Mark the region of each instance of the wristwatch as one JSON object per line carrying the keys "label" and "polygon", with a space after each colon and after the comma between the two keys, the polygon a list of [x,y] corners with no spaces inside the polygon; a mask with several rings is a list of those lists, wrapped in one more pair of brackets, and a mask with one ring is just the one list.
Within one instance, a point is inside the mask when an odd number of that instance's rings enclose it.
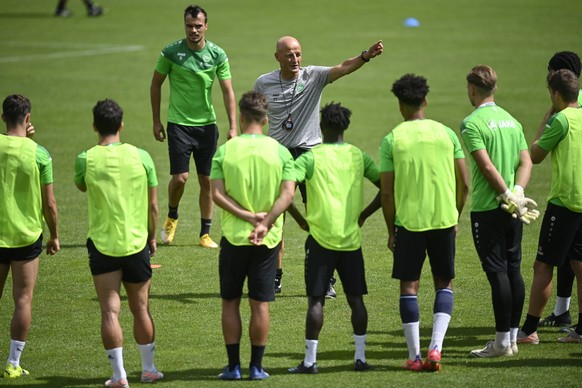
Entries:
{"label": "wristwatch", "polygon": [[366,61],[366,63],[370,61],[370,59],[366,59],[364,56],[365,53],[367,53],[367,50],[365,50],[361,52],[360,59],[362,59],[365,63]]}

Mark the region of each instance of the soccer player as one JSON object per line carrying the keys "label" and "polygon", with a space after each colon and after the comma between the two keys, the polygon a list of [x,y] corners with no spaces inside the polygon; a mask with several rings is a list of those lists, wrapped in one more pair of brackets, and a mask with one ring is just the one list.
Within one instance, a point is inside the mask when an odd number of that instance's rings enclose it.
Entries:
{"label": "soccer player", "polygon": [[273,280],[275,276],[277,255],[281,244],[283,221],[282,214],[292,201],[295,188],[295,174],[292,155],[275,140],[264,135],[262,129],[267,123],[268,102],[264,95],[255,91],[244,93],[239,102],[241,135],[223,144],[217,151],[212,161],[211,182],[213,199],[222,210],[222,236],[219,258],[220,293],[222,300],[222,328],[229,363],[218,377],[222,380],[240,380],[240,342],[242,329],[240,305],[244,281],[248,277],[248,292],[251,314],[249,328],[251,347],[251,357],[248,376],[253,380],[263,380],[270,376],[261,365],[269,330],[269,302],[274,300]]}
{"label": "soccer player", "polygon": [[75,163],[75,184],[79,190],[88,194],[89,225],[87,244],[89,264],[101,310],[101,335],[106,354],[113,370],[113,377],[104,384],[109,387],[128,387],[127,376],[123,363],[123,337],[119,319],[121,306],[120,285],[124,286],[133,319],[133,333],[140,350],[142,365],[141,381],[147,383],[154,382],[163,378],[163,374],[154,367],[155,339],[154,323],[149,310],[149,293],[152,273],[149,257],[154,255],[157,249],[155,236],[158,213],[157,200],[157,181],[155,167],[149,154],[145,151],[127,143],[121,143],[120,132],[123,127],[123,111],[115,101],[107,99],[98,102],[93,109],[93,127],[98,135],[98,144],[90,149],[79,154]]}
{"label": "soccer player", "polygon": [[214,108],[212,104],[212,88],[215,78],[218,78],[230,127],[226,139],[237,136],[235,95],[232,86],[230,68],[228,58],[224,50],[206,39],[205,35],[208,28],[206,11],[199,6],[191,5],[184,10],[184,21],[186,37],[167,46],[163,49],[157,63],[151,83],[150,93],[153,116],[153,131],[155,139],[162,142],[166,139],[166,132],[160,119],[161,87],[167,76],[170,81],[170,96],[168,116],[167,132],[171,179],[168,186],[168,214],[161,230],[161,239],[164,244],[171,244],[174,238],[178,222],[178,209],[189,175],[190,155],[194,157],[200,189],[199,193],[200,223],[199,245],[208,248],[219,248],[209,235],[212,221],[213,205],[210,186],[210,174],[212,158],[216,150],[219,135]]}
{"label": "soccer player", "polygon": [[[557,293],[556,304],[552,313],[544,319],[540,321],[539,326],[564,327],[560,330],[572,331],[575,325],[569,328],[572,322],[569,309],[574,280],[575,276],[570,265],[566,264],[557,268]],[[561,51],[553,55],[548,64],[548,72],[564,69],[571,70],[579,79],[582,66],[579,56],[576,53],[569,51]],[[540,123],[540,128],[544,128],[550,117],[556,113],[552,105]],[[578,92],[578,104],[582,107],[582,91]]]}
{"label": "soccer player", "polygon": [[[577,279],[579,311],[582,311],[582,181],[579,179],[582,162],[579,157],[582,153],[582,110],[578,104],[579,82],[577,75],[566,69],[548,73],[548,84],[552,105],[556,113],[549,121],[547,125],[539,130],[531,147],[531,156],[533,163],[540,164],[551,151],[552,173],[551,187],[540,233],[527,317],[518,336],[518,343],[538,344],[537,327],[545,306],[551,294],[553,271],[554,267],[571,265]],[[582,343],[582,313],[579,313],[576,329],[557,341],[564,342]]]}
{"label": "soccer player", "polygon": [[57,205],[53,191],[52,160],[47,150],[30,139],[35,131],[31,123],[31,102],[23,95],[8,95],[2,104],[2,119],[6,125],[6,133],[0,136],[0,181],[2,185],[0,200],[0,275],[0,299],[9,273],[12,270],[12,293],[14,305],[10,331],[11,338],[8,358],[4,372],[4,378],[17,378],[30,374],[20,366],[20,359],[26,343],[32,320],[32,300],[39,267],[39,257],[42,251],[43,216],[49,230],[49,237],[46,244],[46,254],[53,255],[61,249],[58,234],[58,220]]}
{"label": "soccer player", "polygon": [[[91,0],[83,0],[84,3],[87,9],[87,15],[90,17],[94,17],[99,16],[103,14],[103,8],[97,5]],[[67,17],[71,16],[71,12],[67,7],[68,0],[59,0],[55,12],[55,16],[60,17]]]}
{"label": "soccer player", "polygon": [[[288,148],[295,159],[322,141],[319,123],[319,113],[321,96],[325,87],[331,83],[359,69],[366,63],[383,52],[383,46],[382,41],[378,41],[358,55],[347,59],[341,63],[332,67],[322,66],[312,66],[302,67],[302,49],[298,40],[290,36],[283,36],[277,42],[274,56],[279,65],[279,69],[260,76],[255,82],[254,89],[267,95],[269,102],[269,134],[283,145]],[[283,244],[278,259],[278,269],[275,284],[277,292],[281,291]],[[307,229],[303,219],[298,210],[293,205],[288,211],[296,220],[302,228]],[[330,279],[328,297],[335,297],[333,286],[335,279]],[[302,195],[303,203],[307,201],[305,187],[302,182],[299,186]]]}
{"label": "soccer player", "polygon": [[351,320],[355,345],[354,366],[356,371],[364,371],[370,368],[365,356],[365,350],[368,316],[362,295],[367,294],[359,221],[363,206],[363,183],[365,177],[379,187],[379,175],[377,167],[370,156],[353,145],[344,142],[344,131],[348,129],[350,122],[351,110],[331,102],[321,110],[321,126],[323,134],[323,143],[302,154],[295,163],[298,182],[305,182],[309,202],[306,217],[310,233],[305,243],[305,281],[308,300],[308,308],[306,316],[305,343],[306,353],[303,361],[296,367],[289,369],[291,373],[313,374],[318,372],[316,361],[319,336],[323,325],[325,298],[330,276],[337,270],[351,310]]}
{"label": "soccer player", "polygon": [[468,99],[475,110],[462,121],[461,128],[461,135],[473,162],[472,175],[472,197],[471,222],[474,244],[483,269],[490,284],[495,321],[495,340],[488,342],[485,348],[474,350],[469,354],[478,357],[489,357],[510,356],[517,353],[516,339],[524,301],[525,289],[520,269],[521,261],[521,245],[523,225],[521,220],[503,209],[499,204],[522,204],[524,200],[524,190],[530,178],[532,164],[527,150],[527,146],[521,124],[505,110],[495,104],[494,97],[497,86],[497,74],[491,67],[484,65],[477,65],[466,76]]}
{"label": "soccer player", "polygon": [[[397,126],[382,140],[380,148],[380,168],[382,203],[383,212],[388,229],[388,248],[393,252],[394,258],[392,277],[400,280],[400,314],[408,350],[408,358],[402,368],[413,371],[439,371],[441,367],[441,355],[443,342],[451,317],[453,306],[452,280],[454,276],[455,241],[458,220],[466,199],[468,188],[464,155],[458,138],[452,130],[441,123],[425,118],[429,87],[424,77],[411,74],[406,74],[393,83],[392,91],[397,98],[404,121]],[[433,329],[426,362],[422,363],[419,328],[420,324],[418,294],[421,271],[427,252],[429,258],[435,289]]]}

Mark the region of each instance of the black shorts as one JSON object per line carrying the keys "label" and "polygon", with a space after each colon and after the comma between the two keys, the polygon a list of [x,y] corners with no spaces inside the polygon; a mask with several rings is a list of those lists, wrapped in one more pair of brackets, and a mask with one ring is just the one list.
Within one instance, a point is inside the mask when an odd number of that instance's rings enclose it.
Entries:
{"label": "black shorts", "polygon": [[306,292],[309,297],[320,297],[325,296],[328,290],[330,279],[336,269],[337,271],[345,294],[351,296],[360,296],[368,293],[365,277],[365,271],[362,250],[359,248],[353,251],[344,251],[330,250],[322,247],[310,234],[305,243],[305,274]]}
{"label": "black shorts", "polygon": [[37,258],[41,255],[42,251],[42,233],[38,240],[32,244],[28,246],[15,248],[8,248],[4,247],[0,248],[0,264],[9,264],[13,261],[24,261]]}
{"label": "black shorts", "polygon": [[[288,148],[289,151],[294,159],[295,161],[301,155],[309,151],[309,149],[298,147],[294,147],[292,148]],[[302,196],[302,202],[305,204],[307,201],[306,185],[305,182],[301,182],[296,185],[298,186]]]}
{"label": "black shorts", "polygon": [[173,175],[189,172],[189,168],[190,156],[192,155],[196,166],[197,174],[202,175],[209,176],[211,171],[212,159],[217,148],[217,143],[219,136],[218,127],[214,124],[203,126],[187,126],[167,123],[168,145],[170,164],[170,174]]}
{"label": "black shorts", "polygon": [[242,295],[244,282],[248,277],[248,294],[249,298],[261,302],[269,302],[275,300],[274,285],[276,271],[278,254],[281,244],[271,249],[264,245],[258,246],[236,246],[231,244],[226,238],[222,237],[220,243],[219,264],[220,294],[221,298],[229,300],[240,298]]}
{"label": "black shorts", "polygon": [[143,250],[132,255],[121,257],[114,257],[103,254],[97,249],[91,239],[87,239],[87,247],[89,255],[89,264],[92,276],[122,270],[122,281],[130,283],[142,283],[152,278],[152,270],[150,264],[150,256],[149,247],[146,245]]}
{"label": "black shorts", "polygon": [[452,280],[455,275],[454,267],[455,251],[455,234],[454,227],[418,232],[409,231],[402,226],[396,226],[395,233],[394,261],[392,274],[392,278],[407,281],[415,281],[420,280],[423,264],[428,253],[432,273],[434,277],[445,280]]}
{"label": "black shorts", "polygon": [[500,208],[488,211],[476,212],[471,212],[471,224],[474,244],[482,266],[483,270],[488,273],[492,273],[512,271],[520,271],[522,256],[521,245],[523,230],[523,226],[522,222]]}
{"label": "black shorts", "polygon": [[555,266],[560,267],[568,260],[573,260],[582,261],[582,213],[574,212],[564,207],[549,203],[544,216],[540,232],[538,250],[536,260]]}

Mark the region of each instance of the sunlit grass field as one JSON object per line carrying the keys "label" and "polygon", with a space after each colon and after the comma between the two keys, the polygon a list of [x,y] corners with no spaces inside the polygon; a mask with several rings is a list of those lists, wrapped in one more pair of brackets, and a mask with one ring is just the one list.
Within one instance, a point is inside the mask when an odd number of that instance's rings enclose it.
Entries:
{"label": "sunlit grass field", "polygon": [[[154,141],[148,87],[161,47],[184,36],[182,14],[189,2],[170,0],[101,0],[107,12],[100,18],[87,18],[82,1],[69,1],[73,16],[64,20],[53,16],[56,0],[1,0],[0,5],[0,99],[13,92],[27,95],[33,103],[32,120],[37,130],[35,140],[47,148],[53,157],[55,191],[59,207],[62,252],[53,257],[42,256],[33,309],[33,324],[21,363],[32,375],[15,381],[0,380],[0,384],[57,387],[101,386],[111,373],[99,333],[99,309],[89,271],[85,244],[87,228],[86,195],[77,191],[72,183],[75,155],[97,143],[90,110],[98,99],[113,98],[125,109],[123,140],[149,150],[157,166],[161,220],[165,217],[169,176],[167,145]],[[361,52],[378,39],[383,39],[385,52],[358,71],[326,87],[322,102],[339,101],[354,112],[345,139],[367,151],[377,162],[379,141],[402,119],[390,88],[393,81],[408,72],[425,75],[430,85],[428,116],[458,130],[460,121],[473,110],[466,97],[465,74],[479,62],[493,66],[498,74],[497,102],[522,122],[529,143],[550,101],[545,85],[547,60],[558,50],[582,51],[582,3],[575,1],[566,5],[539,0],[472,2],[465,1],[377,0],[354,2],[327,0],[283,2],[270,0],[209,0],[200,4],[210,13],[207,38],[224,48],[229,55],[236,97],[253,87],[256,77],[278,67],[273,55],[277,38],[293,34],[303,45],[303,65],[334,65]],[[454,310],[443,353],[443,371],[437,374],[414,374],[399,369],[407,354],[398,311],[398,283],[390,277],[393,258],[386,248],[387,231],[380,211],[369,219],[362,229],[369,295],[365,298],[369,313],[367,360],[375,369],[361,374],[353,372],[353,344],[348,307],[339,284],[337,300],[327,301],[318,357],[320,375],[299,377],[286,372],[303,358],[306,302],[303,277],[303,245],[306,236],[289,217],[286,224],[286,247],[282,293],[271,306],[271,331],[264,364],[271,376],[264,386],[580,386],[582,350],[579,345],[558,344],[556,329],[540,329],[541,345],[520,347],[519,354],[511,358],[475,360],[468,357],[470,350],[482,347],[495,335],[489,286],[481,270],[470,235],[469,202],[460,222],[457,249]],[[151,309],[156,325],[156,366],[167,375],[161,386],[184,387],[227,385],[215,379],[226,360],[220,324],[217,263],[218,251],[196,247],[199,224],[197,183],[190,181],[180,207],[180,223],[174,245],[161,247],[152,262],[162,265],[153,274]],[[429,345],[434,292],[429,269],[425,268],[420,290],[422,349]],[[122,313],[125,341],[124,356],[131,386],[139,385],[140,358],[133,340],[128,307]],[[537,200],[543,212],[551,178],[548,160],[535,168],[527,194]],[[7,359],[12,302],[10,280],[0,303],[0,360]],[[525,230],[523,269],[528,299],[540,221]],[[228,128],[220,90],[216,84],[214,96],[222,144]],[[243,370],[250,358],[250,345],[245,331],[241,345]],[[220,240],[220,212],[215,210],[212,238]],[[167,81],[163,88],[162,118],[166,118],[168,90]],[[418,28],[406,28],[402,22],[410,16],[421,22]],[[371,184],[366,187],[366,200],[370,200],[378,190]],[[248,304],[242,303],[244,323],[248,323]],[[577,317],[577,297],[572,298],[572,316]],[[545,313],[551,313],[553,297]]]}

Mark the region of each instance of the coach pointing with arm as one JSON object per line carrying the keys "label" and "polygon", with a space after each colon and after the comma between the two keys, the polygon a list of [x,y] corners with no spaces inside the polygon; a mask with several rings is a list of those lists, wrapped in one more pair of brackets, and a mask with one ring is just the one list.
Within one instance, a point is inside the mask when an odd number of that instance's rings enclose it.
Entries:
{"label": "coach pointing with arm", "polygon": [[[289,150],[295,159],[315,146],[322,143],[322,136],[319,124],[319,115],[321,96],[325,87],[332,82],[359,69],[366,63],[383,52],[383,45],[381,39],[356,56],[347,59],[335,66],[311,66],[302,67],[302,49],[298,40],[290,36],[284,36],[278,39],[274,56],[279,65],[279,69],[260,76],[255,82],[254,89],[266,95],[268,100],[269,135],[278,141]],[[283,246],[279,254],[279,267],[275,284],[279,293],[282,275],[281,262],[283,251]],[[304,203],[306,203],[305,186],[302,182],[299,186]],[[291,206],[290,213],[295,218],[298,213],[296,209]]]}

